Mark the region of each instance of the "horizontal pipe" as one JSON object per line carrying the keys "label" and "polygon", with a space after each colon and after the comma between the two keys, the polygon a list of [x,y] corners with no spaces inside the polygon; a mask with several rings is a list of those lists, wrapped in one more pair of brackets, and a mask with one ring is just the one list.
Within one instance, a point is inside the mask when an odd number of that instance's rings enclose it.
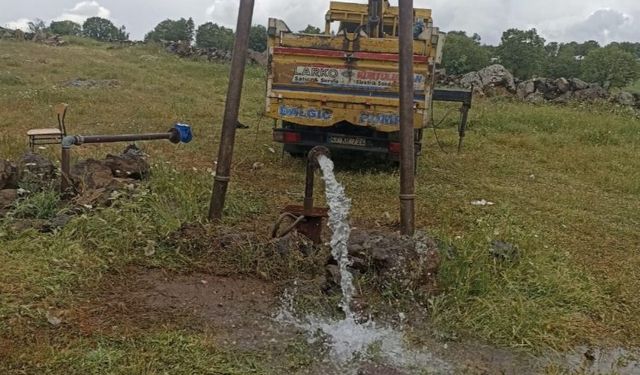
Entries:
{"label": "horizontal pipe", "polygon": [[174,132],[166,132],[164,133],[131,134],[113,135],[104,135],[82,136],[76,136],[77,141],[75,145],[85,144],[108,143],[124,142],[143,141],[172,139],[174,136]]}

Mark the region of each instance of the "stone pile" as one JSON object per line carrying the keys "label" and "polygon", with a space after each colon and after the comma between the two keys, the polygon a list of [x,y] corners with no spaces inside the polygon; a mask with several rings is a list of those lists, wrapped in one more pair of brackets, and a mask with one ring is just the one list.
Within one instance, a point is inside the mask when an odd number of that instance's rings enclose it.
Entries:
{"label": "stone pile", "polygon": [[[183,58],[195,58],[197,59],[204,58],[208,61],[223,62],[230,62],[232,54],[231,51],[213,48],[198,48],[186,42],[163,41],[166,52],[177,55]],[[262,66],[267,66],[267,56],[266,52],[258,52],[250,49],[248,52],[248,60],[252,63]]]}
{"label": "stone pile", "polygon": [[585,82],[577,78],[560,78],[556,79],[542,78],[536,78],[523,81],[518,81],[503,65],[495,64],[476,72],[471,72],[464,75],[448,75],[443,71],[438,71],[437,80],[439,86],[473,89],[474,95],[485,96],[513,96],[520,100],[532,103],[542,103],[546,102],[564,104],[572,101],[583,102],[608,101],[622,106],[635,108],[640,110],[640,94],[627,92],[612,93],[598,84]]}

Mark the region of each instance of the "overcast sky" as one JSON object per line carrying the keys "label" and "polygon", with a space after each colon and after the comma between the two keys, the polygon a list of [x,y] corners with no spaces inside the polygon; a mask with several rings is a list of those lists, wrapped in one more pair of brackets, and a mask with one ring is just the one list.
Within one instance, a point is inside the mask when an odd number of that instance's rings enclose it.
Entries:
{"label": "overcast sky", "polygon": [[[485,43],[497,44],[503,31],[509,28],[536,28],[549,41],[582,41],[592,39],[604,44],[614,41],[640,41],[640,0],[538,0],[534,1],[512,0],[414,0],[416,7],[427,7],[433,9],[435,25],[446,31],[463,30],[481,35]],[[97,16],[108,18],[118,25],[125,24],[133,39],[140,39],[159,22],[167,18],[193,17],[196,24],[212,21],[234,28],[239,0],[91,0],[87,1],[69,0],[0,0],[0,26],[25,27],[29,20],[39,18],[46,21],[68,19],[81,22],[88,17]],[[266,24],[268,17],[282,18],[294,30],[302,29],[308,24],[321,26],[330,0],[256,0],[254,23]],[[397,0],[391,0],[392,5],[397,5]]]}

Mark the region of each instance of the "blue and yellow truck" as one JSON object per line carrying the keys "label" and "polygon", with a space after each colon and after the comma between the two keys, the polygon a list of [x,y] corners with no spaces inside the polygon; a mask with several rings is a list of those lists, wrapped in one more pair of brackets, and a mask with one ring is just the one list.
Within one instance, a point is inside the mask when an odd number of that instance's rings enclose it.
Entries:
{"label": "blue and yellow truck", "polygon": [[[332,1],[326,16],[325,32],[318,34],[293,33],[282,20],[269,19],[268,64],[266,114],[276,122],[273,134],[274,141],[284,144],[284,151],[293,154],[301,154],[318,144],[333,149],[346,149],[382,153],[395,160],[399,157],[399,77],[398,30],[399,8],[390,6],[386,0],[369,0],[369,4],[360,4]],[[441,58],[444,36],[433,24],[432,13],[430,9],[414,9],[414,76],[415,84],[414,123],[417,153],[421,150],[423,130],[430,124],[431,107],[434,97],[434,71]]]}

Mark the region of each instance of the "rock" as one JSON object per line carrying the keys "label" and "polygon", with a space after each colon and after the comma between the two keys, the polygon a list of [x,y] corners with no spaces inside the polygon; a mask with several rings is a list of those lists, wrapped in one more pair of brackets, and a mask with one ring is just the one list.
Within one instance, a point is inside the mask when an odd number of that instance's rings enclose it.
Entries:
{"label": "rock", "polygon": [[523,100],[529,96],[530,94],[534,93],[536,89],[534,80],[528,80],[520,83],[519,84],[517,90],[517,95],[519,99]]}
{"label": "rock", "polygon": [[464,88],[470,89],[472,87],[477,90],[482,90],[484,85],[478,73],[476,72],[471,72],[466,74],[462,77],[460,81],[460,85]]}
{"label": "rock", "polygon": [[17,201],[18,197],[18,191],[15,189],[2,189],[4,190],[0,190],[0,209],[4,209],[9,208]]}
{"label": "rock", "polygon": [[128,178],[138,180],[146,179],[150,173],[150,166],[142,157],[135,154],[134,151],[128,151],[123,154],[118,156],[109,154],[103,163],[111,170],[113,176],[117,178]]}
{"label": "rock", "polygon": [[560,104],[566,104],[573,100],[574,96],[574,92],[573,91],[569,91],[561,95],[552,101],[553,103]]}
{"label": "rock", "polygon": [[249,49],[248,52],[248,59],[249,61],[264,67],[266,67],[268,62],[268,56],[267,51],[262,52],[258,52],[251,49]]}
{"label": "rock", "polygon": [[621,91],[612,97],[612,100],[616,103],[625,106],[634,106],[636,103],[636,99],[633,94],[629,93],[630,92]]}
{"label": "rock", "polygon": [[603,88],[599,86],[595,86],[587,89],[576,91],[574,95],[575,99],[581,101],[593,101],[601,99],[608,99],[608,91]]}
{"label": "rock", "polygon": [[491,244],[490,252],[493,257],[499,260],[504,261],[514,261],[518,259],[520,251],[517,246],[502,241],[494,240]]}
{"label": "rock", "polygon": [[22,181],[27,183],[34,184],[40,187],[45,184],[49,183],[57,177],[57,168],[50,160],[38,154],[28,153],[23,155],[19,163],[19,171]]}
{"label": "rock", "polygon": [[541,104],[545,102],[545,98],[543,93],[539,92],[535,92],[533,93],[528,95],[525,99],[525,101],[530,103],[537,104]]}
{"label": "rock", "polygon": [[516,92],[516,87],[513,75],[503,66],[499,64],[494,64],[483,69],[478,72],[478,75],[482,84],[483,89],[489,87],[502,87],[506,88],[509,92],[514,93]]}
{"label": "rock", "polygon": [[555,81],[555,85],[560,93],[561,94],[568,93],[571,89],[571,84],[567,79],[563,78],[560,78]]}
{"label": "rock", "polygon": [[573,90],[576,91],[583,90],[589,88],[589,84],[577,78],[573,78],[569,80],[569,82]]}
{"label": "rock", "polygon": [[89,190],[103,189],[109,186],[114,180],[111,167],[110,167],[103,162],[93,159],[88,159],[75,164],[70,171],[70,176],[78,192],[85,192]]}
{"label": "rock", "polygon": [[12,163],[10,161],[0,160],[0,189],[18,189],[18,184],[19,176],[17,167]]}

